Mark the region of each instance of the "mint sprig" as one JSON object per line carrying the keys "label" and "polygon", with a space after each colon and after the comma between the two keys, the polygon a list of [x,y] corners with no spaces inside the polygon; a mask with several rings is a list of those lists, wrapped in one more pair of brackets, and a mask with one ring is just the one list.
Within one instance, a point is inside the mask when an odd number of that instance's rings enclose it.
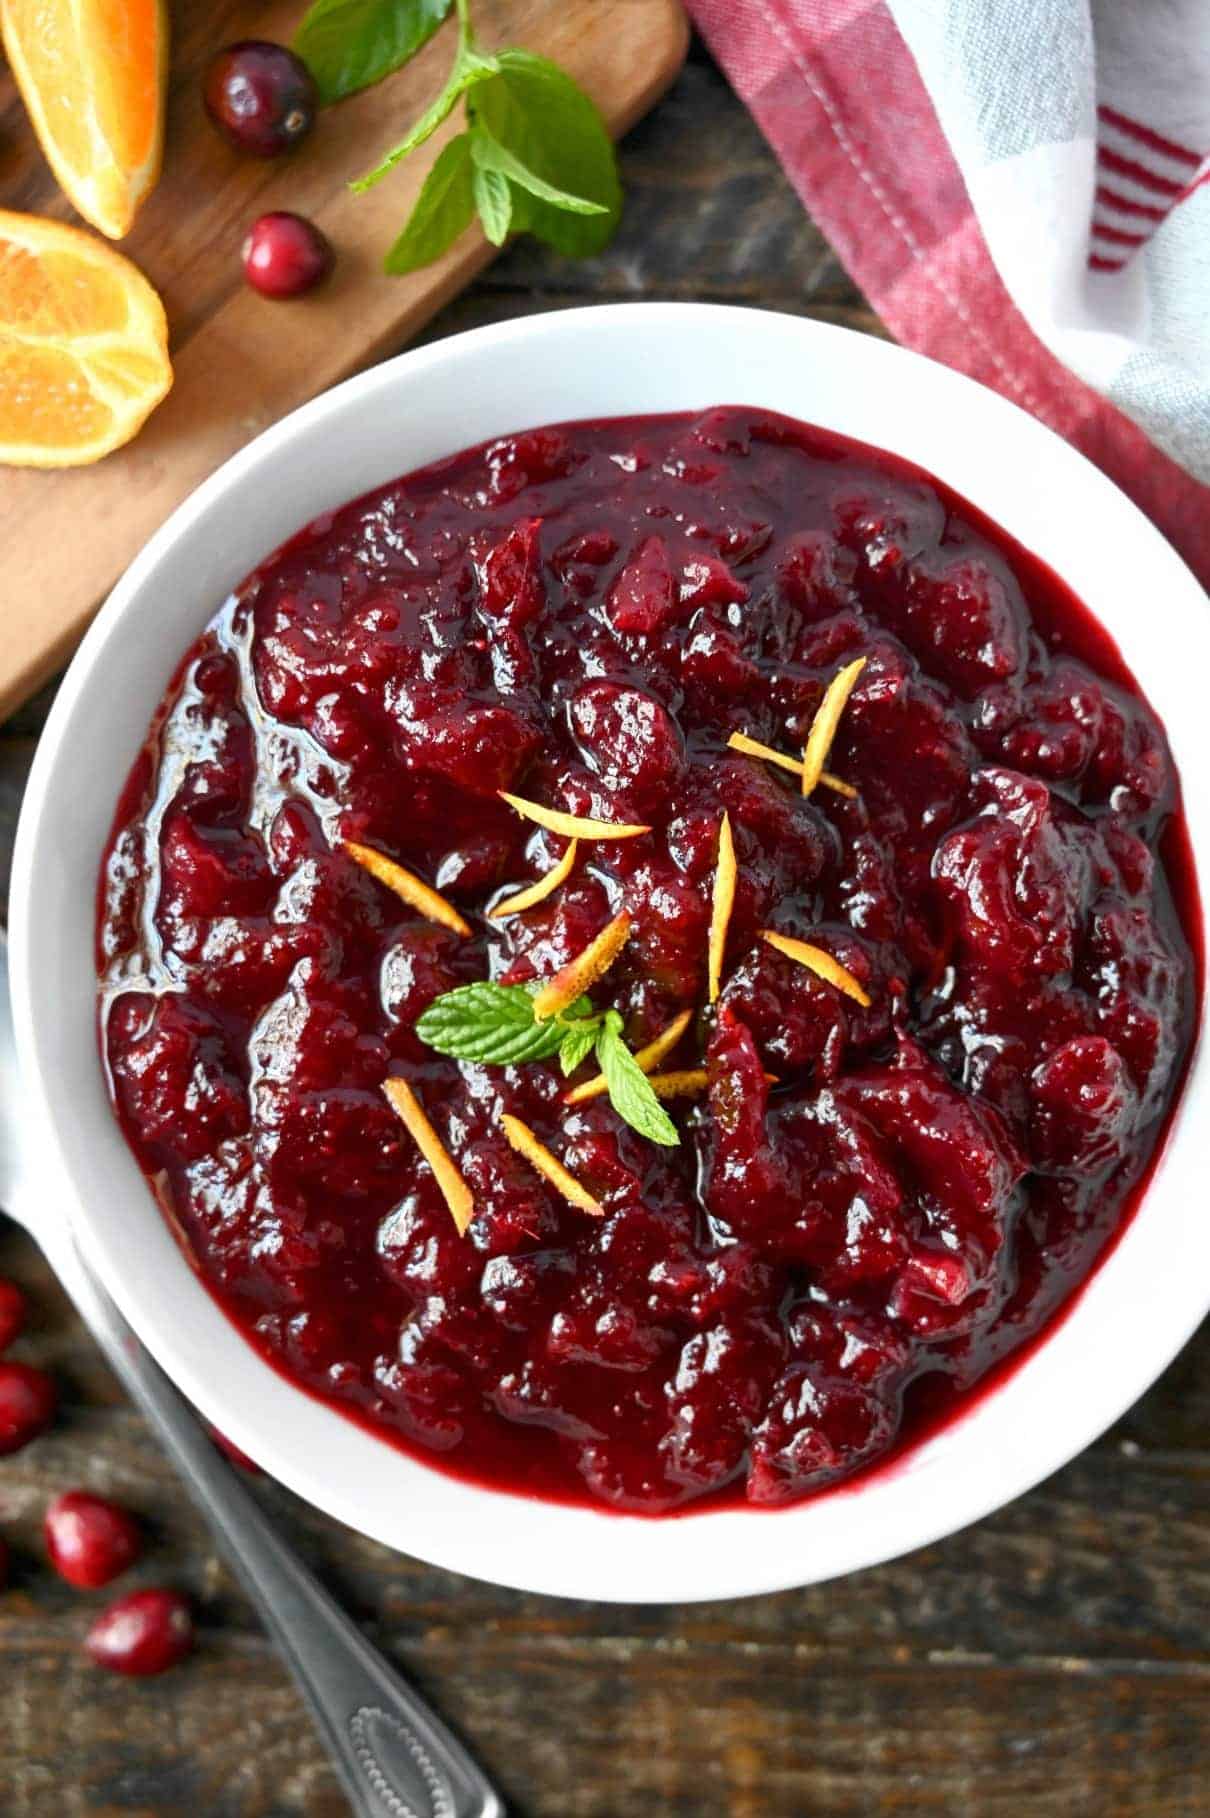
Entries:
{"label": "mint sprig", "polygon": [[330,104],[373,84],[407,62],[424,45],[450,13],[454,0],[314,0],[304,17],[293,40],[293,49],[311,69],[323,103]]}
{"label": "mint sprig", "polygon": [[596,1013],[585,996],[551,1019],[537,1019],[532,1006],[536,986],[506,986],[486,981],[457,988],[435,999],[416,1021],[415,1032],[427,1045],[450,1057],[492,1065],[519,1064],[558,1057],[564,1077],[571,1074],[594,1051],[607,1085],[609,1098],[617,1114],[643,1137],[667,1147],[680,1144],[677,1131],[622,1037],[623,1019],[614,1009]]}
{"label": "mint sprig", "polygon": [[505,986],[485,981],[456,988],[434,1000],[416,1021],[415,1030],[421,1040],[439,1052],[458,1059],[493,1065],[510,1065],[548,1058],[558,1053],[573,1021],[592,1013],[588,998],[581,998],[556,1017],[541,1022],[534,1017],[532,992],[525,985]]}
{"label": "mint sprig", "polygon": [[680,1142],[675,1126],[659,1101],[650,1083],[621,1037],[622,1018],[612,1010],[606,1015],[596,1042],[596,1055],[607,1084],[610,1101],[620,1117],[641,1135],[658,1144],[673,1147]]}
{"label": "mint sprig", "polygon": [[468,126],[444,149],[430,171],[404,229],[386,256],[385,270],[399,275],[439,258],[478,214],[488,239],[500,246],[510,234],[526,231],[568,256],[595,254],[609,242],[621,214],[621,192],[613,146],[594,103],[567,73],[549,60],[516,47],[486,55],[476,48],[467,0],[314,0],[295,38],[295,48],[311,66],[324,100],[336,100],[382,78],[414,55],[456,6],[459,43],[443,90],[406,135],[351,187],[361,193],[378,183],[437,130],[464,96]]}

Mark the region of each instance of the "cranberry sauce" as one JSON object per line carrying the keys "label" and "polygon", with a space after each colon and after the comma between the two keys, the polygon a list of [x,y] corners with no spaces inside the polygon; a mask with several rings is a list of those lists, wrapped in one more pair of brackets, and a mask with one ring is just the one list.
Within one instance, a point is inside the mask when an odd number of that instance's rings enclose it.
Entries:
{"label": "cranberry sauce", "polygon": [[[486,1483],[650,1513],[721,1494],[784,1504],[876,1460],[1028,1338],[1086,1274],[1140,1191],[1191,1042],[1196,987],[1193,874],[1158,857],[1184,850],[1176,784],[1161,730],[1108,639],[1054,577],[952,495],[903,463],[768,414],[728,407],[704,415],[575,425],[512,436],[396,482],[308,527],[245,583],[186,657],[124,796],[102,875],[99,941],[102,1037],[118,1117],[199,1274],[250,1341],[291,1378],[398,1443]],[[634,932],[593,1001],[620,1010],[636,1048],[689,1008],[695,1019],[666,1067],[708,1069],[708,1095],[669,1103],[681,1145],[659,1148],[622,1123],[605,1096],[568,1108],[557,1063],[495,1068],[443,1059],[416,1037],[416,1018],[438,995],[466,982],[549,977],[625,906]],[[484,912],[556,864],[566,843],[513,814],[501,789],[583,816],[651,825],[644,837],[582,843],[571,876],[544,902],[504,920]],[[828,760],[849,796],[727,747],[737,730],[796,757],[831,677],[858,655],[866,659]],[[465,1238],[380,1088],[392,1073],[408,1079],[475,1197]],[[462,910],[470,937],[420,918],[341,849],[342,838],[373,846],[414,870]],[[740,871],[718,1007],[706,1009],[707,933],[722,812],[729,813]],[[605,1209],[597,1219],[563,1200],[502,1138],[502,1112],[524,1118]],[[868,1007],[758,938],[767,928],[823,946],[862,986]]]}

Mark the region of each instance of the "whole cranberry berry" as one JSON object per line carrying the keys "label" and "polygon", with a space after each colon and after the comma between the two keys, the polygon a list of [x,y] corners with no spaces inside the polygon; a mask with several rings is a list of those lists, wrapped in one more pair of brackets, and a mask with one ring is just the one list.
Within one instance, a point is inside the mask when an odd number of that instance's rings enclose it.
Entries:
{"label": "whole cranberry berry", "polygon": [[63,1493],[50,1504],[44,1520],[44,1536],[51,1565],[67,1582],[83,1590],[103,1587],[129,1567],[141,1552],[141,1535],[137,1524],[129,1512],[101,1497],[83,1490]]}
{"label": "whole cranberry berry", "polygon": [[229,46],[215,55],[206,74],[203,96],[205,108],[212,122],[236,149],[263,157],[275,157],[296,145],[311,130],[318,107],[318,91],[313,77],[304,62],[282,44],[247,39]]}
{"label": "whole cranberry berry", "polygon": [[46,1430],[53,1420],[57,1402],[54,1382],[45,1372],[32,1366],[12,1361],[0,1363],[0,1456],[6,1456],[19,1450]]}
{"label": "whole cranberry berry", "polygon": [[4,1352],[14,1341],[24,1328],[26,1317],[26,1302],[23,1294],[16,1284],[0,1277],[0,1353]]}
{"label": "whole cranberry berry", "polygon": [[163,1588],[133,1592],[111,1604],[95,1621],[86,1636],[85,1649],[93,1660],[105,1669],[134,1677],[150,1676],[164,1672],[181,1661],[190,1651],[194,1642],[194,1627],[188,1603],[181,1594]]}
{"label": "whole cranberry berry", "polygon": [[262,216],[254,222],[244,242],[241,254],[245,275],[249,284],[263,295],[277,300],[301,296],[316,287],[330,272],[334,258],[330,243],[319,229],[304,217],[288,211],[275,211]]}

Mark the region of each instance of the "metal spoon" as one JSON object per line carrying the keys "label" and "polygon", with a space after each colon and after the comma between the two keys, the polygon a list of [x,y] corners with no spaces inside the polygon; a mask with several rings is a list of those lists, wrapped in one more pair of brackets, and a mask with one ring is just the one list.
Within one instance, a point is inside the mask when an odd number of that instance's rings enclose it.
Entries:
{"label": "metal spoon", "polygon": [[[356,1818],[503,1818],[503,1804],[487,1778],[434,1712],[395,1673],[286,1546],[204,1432],[189,1405],[148,1355],[64,1229],[48,1259],[113,1368],[152,1425],[211,1530],[217,1547],[258,1611],[312,1712],[321,1737],[348,1793]],[[34,1207],[39,1171],[22,1106],[9,993],[6,938],[0,930],[0,1205],[38,1239]]]}

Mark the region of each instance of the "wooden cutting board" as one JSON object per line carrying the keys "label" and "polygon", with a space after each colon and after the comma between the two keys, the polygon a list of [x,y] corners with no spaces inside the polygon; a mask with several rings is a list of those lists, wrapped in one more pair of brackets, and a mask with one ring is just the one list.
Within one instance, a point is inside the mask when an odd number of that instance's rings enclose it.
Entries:
{"label": "wooden cutting board", "polygon": [[[443,28],[413,63],[375,87],[324,112],[308,142],[288,157],[268,163],[239,156],[208,125],[200,100],[200,75],[214,49],[243,36],[288,40],[303,4],[176,0],[165,173],[123,247],[154,282],[167,304],[176,377],[173,390],[132,444],[92,467],[51,473],[0,467],[0,719],[62,664],[110,586],[167,514],[231,453],[299,403],[400,346],[491,260],[493,250],[474,227],[435,265],[403,279],[384,276],[380,260],[405,219],[429,167],[456,121],[373,191],[355,198],[346,186],[406,130],[441,86],[452,52],[452,27]],[[556,59],[592,94],[615,135],[624,132],[670,84],[685,54],[688,33],[679,0],[475,0],[474,15],[483,44],[514,43]],[[289,303],[270,303],[245,288],[238,250],[248,223],[264,210],[286,207],[308,215],[321,225],[339,251],[335,277],[314,297]],[[44,164],[7,73],[0,74],[0,206],[74,219]]]}

